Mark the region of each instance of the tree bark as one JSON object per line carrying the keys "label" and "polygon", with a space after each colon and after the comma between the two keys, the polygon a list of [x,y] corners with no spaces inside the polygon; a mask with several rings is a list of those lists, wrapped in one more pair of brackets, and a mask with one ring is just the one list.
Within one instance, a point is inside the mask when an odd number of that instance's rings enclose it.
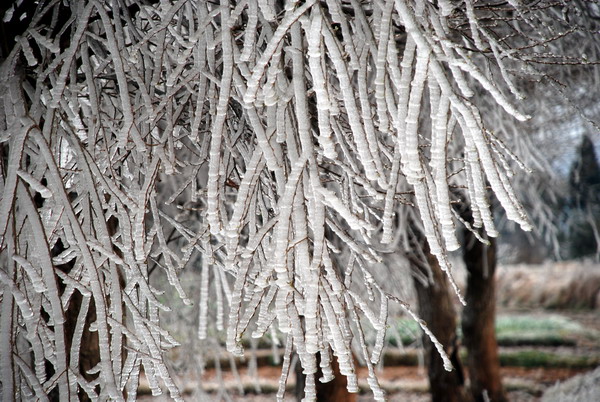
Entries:
{"label": "tree bark", "polygon": [[[85,320],[84,329],[81,337],[79,351],[79,373],[86,381],[90,382],[98,378],[98,374],[89,374],[88,371],[94,368],[100,361],[100,355],[99,340],[97,331],[91,332],[89,329],[91,324],[97,320],[95,305],[92,297],[89,305]],[[81,313],[84,297],[79,290],[75,289],[70,298],[65,313],[64,331],[65,333],[66,350],[70,351],[77,325],[78,318]],[[69,274],[75,265],[74,260],[68,263],[55,266],[56,269]],[[65,248],[60,238],[51,253],[55,256],[63,252]],[[65,396],[58,394],[58,388],[54,388],[56,392],[52,392],[49,396],[51,401],[57,401],[64,400]],[[91,400],[87,393],[80,388],[77,396],[79,400],[85,402]],[[60,292],[62,297],[65,290],[66,286],[61,280],[58,281]],[[48,372],[53,374],[54,370],[49,366]],[[72,356],[68,354],[69,366]],[[96,386],[96,391],[100,392],[100,386]]]}
{"label": "tree bark", "polygon": [[[347,378],[340,373],[337,357],[332,356],[331,367],[336,378],[324,384],[318,380],[323,376],[320,367],[315,375],[315,380],[317,397],[317,401],[322,402],[355,402],[357,398],[357,394],[348,392],[347,387]],[[302,372],[299,362],[296,366],[296,397],[298,401],[302,400],[304,397],[304,389],[306,376]],[[317,354],[317,364],[319,364],[320,358],[320,354]]]}
{"label": "tree bark", "polygon": [[[419,315],[427,324],[429,328],[443,346],[445,351],[451,359],[454,368],[450,373],[444,369],[442,359],[427,335],[423,334],[423,341],[431,395],[433,402],[448,402],[469,401],[468,395],[464,386],[464,375],[458,352],[458,347],[456,331],[457,323],[457,316],[453,302],[453,295],[450,289],[446,275],[442,271],[436,257],[430,254],[427,242],[423,239],[418,239],[427,257],[427,262],[431,271],[431,281],[425,285],[419,278],[414,280],[419,307]],[[413,269],[420,269],[418,262],[413,261]]]}
{"label": "tree bark", "polygon": [[475,238],[474,234],[464,229],[464,248],[463,257],[467,271],[467,289],[465,297],[467,304],[462,313],[462,322],[463,342],[468,354],[467,363],[470,381],[470,387],[471,393],[476,401],[506,401],[501,381],[498,351],[495,333],[495,283],[494,276],[496,268],[496,241],[481,232],[481,236],[489,241],[490,245],[483,244]]}

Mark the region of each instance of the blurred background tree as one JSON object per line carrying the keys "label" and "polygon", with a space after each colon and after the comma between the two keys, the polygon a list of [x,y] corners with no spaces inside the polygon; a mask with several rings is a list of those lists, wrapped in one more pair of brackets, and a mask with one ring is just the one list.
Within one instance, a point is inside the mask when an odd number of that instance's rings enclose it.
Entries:
{"label": "blurred background tree", "polygon": [[564,257],[568,259],[588,257],[600,258],[600,165],[595,150],[594,144],[588,135],[584,135],[578,149],[577,155],[570,170],[568,191],[563,212],[565,221],[565,231],[563,238],[567,251]]}

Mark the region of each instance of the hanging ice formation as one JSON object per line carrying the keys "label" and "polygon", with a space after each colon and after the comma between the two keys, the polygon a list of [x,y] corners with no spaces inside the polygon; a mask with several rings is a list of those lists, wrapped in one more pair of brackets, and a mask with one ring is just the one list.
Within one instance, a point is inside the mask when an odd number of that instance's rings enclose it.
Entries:
{"label": "hanging ice formation", "polygon": [[[226,328],[228,351],[241,355],[244,336],[260,337],[268,331],[283,332],[286,346],[279,396],[283,398],[292,351],[298,354],[306,379],[306,400],[315,399],[315,382],[332,380],[331,360],[335,357],[352,393],[359,389],[353,353],[361,353],[369,371],[368,383],[378,401],[384,397],[373,368],[381,358],[390,301],[397,302],[413,316],[407,304],[384,291],[374,278],[382,244],[393,244],[407,229],[396,223],[407,209],[414,207],[430,248],[453,283],[447,252],[458,248],[453,203],[467,203],[473,211],[474,227],[483,227],[489,236],[497,236],[489,205],[489,187],[511,219],[529,231],[530,223],[512,188],[508,163],[515,156],[486,130],[474,98],[483,92],[511,118],[526,119],[513,102],[519,95],[510,75],[517,58],[492,25],[479,24],[480,18],[496,19],[496,12],[471,2],[385,0],[376,2],[326,0],[286,1],[282,10],[276,1],[163,2],[120,10],[117,0],[45,2],[47,15],[71,14],[60,29],[47,29],[45,19],[34,18],[1,66],[0,140],[7,161],[2,172],[0,210],[1,295],[0,342],[2,399],[45,398],[50,391],[74,399],[79,391],[94,398],[135,399],[142,367],[154,396],[166,389],[174,399],[182,399],[163,358],[166,350],[178,344],[161,326],[158,313],[168,311],[148,278],[154,268],[162,272],[186,305],[199,295],[187,295],[178,275],[192,264],[200,269],[198,337]],[[97,362],[82,374],[78,364],[85,333],[99,336]],[[367,343],[366,326],[376,333],[374,346]],[[26,71],[17,62],[21,53],[28,66]],[[316,378],[318,353],[323,378]],[[67,316],[66,309],[76,309],[75,319]],[[31,70],[33,79],[22,79]]]}

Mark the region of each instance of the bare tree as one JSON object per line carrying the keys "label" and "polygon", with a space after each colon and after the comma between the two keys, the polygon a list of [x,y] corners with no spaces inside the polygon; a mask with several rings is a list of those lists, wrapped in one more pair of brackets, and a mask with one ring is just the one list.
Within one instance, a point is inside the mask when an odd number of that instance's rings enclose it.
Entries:
{"label": "bare tree", "polygon": [[[373,369],[381,356],[390,300],[417,319],[409,305],[374,281],[372,272],[386,244],[404,242],[408,218],[420,223],[431,253],[458,294],[447,253],[458,248],[452,203],[469,204],[475,226],[491,237],[497,236],[487,196],[488,183],[508,217],[526,230],[532,228],[510,182],[511,151],[502,145],[503,134],[489,132],[476,99],[486,96],[508,119],[527,120],[516,105],[519,93],[514,73],[535,75],[534,63],[555,58],[537,50],[555,39],[548,22],[562,20],[568,29],[557,36],[570,35],[578,29],[568,21],[575,6],[538,2],[531,6],[516,3],[395,1],[307,1],[135,2],[117,0],[16,2],[2,17],[7,25],[26,20],[28,27],[4,46],[1,74],[0,140],[2,151],[0,218],[2,315],[0,321],[2,399],[73,398],[79,393],[91,398],[134,399],[142,367],[154,395],[162,393],[161,381],[174,399],[182,399],[164,360],[164,351],[178,344],[160,325],[159,312],[170,310],[159,300],[160,290],[149,285],[149,270],[161,269],[187,305],[193,303],[177,279],[180,271],[202,254],[199,337],[207,337],[210,294],[215,294],[216,329],[227,328],[227,350],[240,355],[244,333],[258,338],[274,325],[287,338],[278,398],[283,398],[292,352],[297,352],[306,377],[305,398],[315,399],[315,382],[332,380],[332,353],[351,393],[358,391],[352,348],[359,350],[369,370],[369,383],[377,400],[385,398]],[[82,343],[94,333],[99,359],[92,368],[81,367]],[[424,322],[418,320],[450,371],[451,361]],[[364,325],[374,327],[378,339],[372,348],[365,343]],[[460,199],[449,193],[454,186],[465,190]],[[69,322],[69,307],[76,305],[76,319]],[[323,377],[316,380],[318,354]]]}

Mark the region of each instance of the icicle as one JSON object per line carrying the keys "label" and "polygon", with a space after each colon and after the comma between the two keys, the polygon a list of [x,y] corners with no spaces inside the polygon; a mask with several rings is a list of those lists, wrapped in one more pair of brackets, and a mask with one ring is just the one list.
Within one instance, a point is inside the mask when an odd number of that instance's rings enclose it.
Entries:
{"label": "icicle", "polygon": [[[352,302],[350,299],[349,304],[351,313],[356,325],[358,331],[358,335],[359,341],[362,351],[363,356],[366,362],[369,376],[367,381],[374,395],[374,399],[377,401],[385,401],[385,393],[381,388],[378,381],[374,371],[372,361],[369,359],[368,354],[367,346],[364,337],[364,333],[361,325],[360,320],[356,311],[352,306]],[[384,297],[383,293],[381,297]]]}
{"label": "icicle", "polygon": [[345,289],[350,289],[352,282],[352,275],[354,270],[354,266],[356,258],[356,256],[354,252],[350,252],[350,254],[346,267],[343,272],[344,284]]}
{"label": "icicle", "polygon": [[430,57],[429,49],[426,48],[417,53],[417,62],[415,68],[415,74],[411,86],[411,90],[406,118],[406,135],[405,150],[402,155],[402,169],[406,175],[408,182],[414,187],[417,204],[424,227],[424,232],[430,247],[432,254],[440,258],[445,253],[445,247],[439,237],[430,192],[423,168],[419,151],[419,144],[417,130],[420,107],[422,100],[424,84],[427,74]]}
{"label": "icicle", "polygon": [[[446,38],[448,35],[448,29],[442,26],[444,21],[440,21],[440,18],[434,14],[430,16],[431,25],[434,29],[434,32],[421,32],[418,28],[414,32],[420,43],[424,44],[428,41],[432,49],[436,56],[437,60],[455,60],[456,58],[452,47],[449,40],[444,40],[434,41],[428,38],[437,36],[440,38]],[[450,70],[453,81],[459,89],[463,97],[470,98],[475,95],[469,84],[459,68],[452,63],[448,63],[448,67]],[[411,25],[416,22],[407,20],[406,22]]]}
{"label": "icicle", "polygon": [[308,353],[316,353],[318,350],[318,333],[317,329],[318,309],[318,299],[319,289],[318,285],[319,281],[319,266],[312,265],[309,269],[305,285],[305,309],[304,314],[306,320],[305,325],[306,348]]}
{"label": "icicle", "polygon": [[411,86],[410,97],[408,103],[408,110],[406,116],[405,139],[405,149],[402,155],[402,169],[406,176],[409,183],[417,186],[417,182],[423,178],[423,170],[420,159],[418,136],[417,132],[418,126],[419,115],[423,93],[424,84],[426,79],[430,55],[430,53],[424,49],[417,52],[417,60],[415,68],[415,74]]}
{"label": "icicle", "polygon": [[486,195],[486,188],[480,164],[480,159],[472,137],[470,136],[470,132],[466,132],[464,137],[465,139],[466,161],[469,165],[469,170],[473,183],[473,192],[475,197],[472,201],[476,204],[486,231],[490,237],[497,237],[498,233],[495,226],[488,201]]}
{"label": "icicle", "polygon": [[[64,327],[65,318],[63,305],[61,303],[55,272],[59,272],[54,269],[43,225],[35,205],[29,195],[24,195],[27,191],[25,186],[21,184],[18,189],[18,193],[21,197],[20,209],[28,216],[28,221],[31,226],[31,231],[34,243],[32,248],[36,250],[35,256],[41,269],[41,275],[46,289],[44,295],[50,303],[45,308],[52,320],[48,324],[54,326],[54,334],[52,342],[44,337],[45,333],[28,329],[34,354],[36,374],[40,380],[45,378],[44,353],[34,334],[38,333],[43,344],[43,350],[54,357],[52,362],[56,372],[61,373],[67,370],[67,354]],[[66,377],[58,381],[58,389],[61,394],[67,394],[71,391],[69,388],[71,384]],[[33,317],[37,323],[39,317]],[[38,328],[36,324],[31,328]]]}
{"label": "icicle", "polygon": [[221,285],[220,275],[216,274],[214,277],[214,284],[216,295],[216,321],[215,326],[218,331],[222,331],[224,329],[223,320],[224,315],[223,312],[224,307],[223,298],[223,289]]}
{"label": "icicle", "polygon": [[241,183],[238,190],[236,201],[233,208],[233,214],[228,224],[225,234],[226,238],[227,256],[225,263],[225,269],[233,269],[235,255],[239,242],[239,236],[242,229],[242,220],[247,211],[248,201],[258,181],[259,176],[265,165],[265,161],[261,152],[256,152],[248,164]]}
{"label": "icicle", "polygon": [[[290,333],[293,329],[293,325],[287,311],[288,305],[292,303],[291,296],[292,291],[293,291],[291,282],[286,281],[279,289],[275,298],[275,308],[276,316],[278,323],[278,327],[279,331],[285,334]],[[278,281],[280,277],[285,278],[287,277],[286,272],[278,276]]]}
{"label": "icicle", "polygon": [[209,297],[208,292],[208,288],[210,264],[208,263],[209,255],[202,255],[202,267],[200,285],[199,318],[198,339],[206,339],[207,335],[208,317],[208,303]]}
{"label": "icicle", "polygon": [[378,364],[383,350],[385,338],[387,324],[388,312],[388,301],[383,292],[381,292],[380,313],[378,327],[376,327],[377,333],[376,342],[373,348],[370,360],[373,364]]}
{"label": "icicle", "polygon": [[294,338],[294,344],[298,353],[298,355],[301,361],[304,374],[315,374],[317,370],[316,358],[315,354],[306,353],[304,338],[304,333],[300,317],[297,310],[295,303],[291,302],[287,308],[291,327],[291,331]]}
{"label": "icicle", "polygon": [[465,161],[465,176],[467,189],[467,193],[470,201],[470,208],[472,213],[473,221],[473,227],[478,228],[483,227],[483,223],[482,216],[480,209],[478,205],[475,201],[476,199],[472,175],[470,170],[472,169],[471,164]]}
{"label": "icicle", "polygon": [[[0,363],[0,374],[3,379],[1,396],[2,400],[9,400],[14,397],[15,393],[18,388],[14,382],[13,375],[14,367],[12,353],[14,345],[13,338],[15,331],[13,326],[14,314],[14,305],[12,296],[9,294],[10,288],[2,286],[1,291],[3,296],[2,303],[0,303],[0,353],[3,357]],[[14,251],[14,246],[11,241],[12,237],[9,237],[6,252],[10,254]],[[14,264],[11,263],[2,268],[8,269],[9,276],[14,269]],[[45,369],[41,372],[45,374]],[[36,354],[34,349],[34,356]]]}
{"label": "icicle", "polygon": [[276,396],[277,400],[283,402],[284,398],[287,380],[289,373],[291,360],[291,356],[293,344],[293,338],[291,333],[287,335],[286,345],[279,383],[278,391]]}
{"label": "icicle", "polygon": [[447,129],[449,106],[450,101],[446,96],[442,95],[437,109],[438,111],[433,121],[432,136],[431,159],[431,165],[436,194],[436,201],[435,205],[439,222],[441,226],[442,235],[447,243],[447,249],[452,252],[460,247],[456,235],[452,215],[449,195],[446,158],[447,150]]}
{"label": "icicle", "polygon": [[341,330],[335,311],[332,305],[333,298],[329,297],[329,292],[325,291],[321,300],[327,321],[329,330],[332,338],[334,351],[337,357],[341,375],[346,375],[348,382],[347,388],[349,392],[358,392],[356,376],[354,369],[354,365],[350,350],[346,344],[346,342]]}
{"label": "icicle", "polygon": [[332,381],[335,377],[331,365],[331,361],[330,348],[323,346],[319,351],[321,359],[320,360],[320,365],[321,371],[323,376],[318,380],[322,383],[326,383]]}
{"label": "icicle", "polygon": [[[463,129],[463,133],[464,137],[471,136],[475,145],[483,169],[496,196],[507,213],[508,218],[520,224],[523,230],[531,230],[531,226],[521,205],[514,202],[514,191],[511,187],[505,188],[500,178],[486,141],[485,136],[478,121],[477,113],[473,111],[472,106],[468,105],[454,94],[452,87],[440,65],[436,63],[432,63],[430,67],[433,75],[437,81],[443,93],[450,98],[452,107],[456,109],[462,118],[459,121]],[[397,6],[402,6],[398,1]],[[474,179],[475,186],[477,184]]]}
{"label": "icicle", "polygon": [[227,350],[231,353],[238,355],[243,355],[243,349],[240,342],[241,340],[241,335],[238,331],[242,299],[242,295],[246,282],[247,278],[246,276],[249,268],[249,264],[244,264],[237,273],[231,298],[229,316],[229,322],[227,328]]}
{"label": "icicle", "polygon": [[[360,103],[361,116],[370,153],[372,156],[377,171],[379,172],[378,183],[381,187],[385,188],[387,184],[385,178],[383,165],[381,156],[380,147],[377,139],[377,135],[372,116],[373,114],[371,107],[367,79],[368,74],[366,66],[367,57],[367,53],[363,52],[361,59],[361,67],[358,72],[358,96]],[[379,131],[386,133],[389,132],[387,117],[387,105],[384,98],[383,105],[385,114],[384,123],[380,123]]]}
{"label": "icicle", "polygon": [[304,397],[301,402],[314,402],[318,399],[317,398],[315,379],[315,375],[311,373],[305,375]]}

